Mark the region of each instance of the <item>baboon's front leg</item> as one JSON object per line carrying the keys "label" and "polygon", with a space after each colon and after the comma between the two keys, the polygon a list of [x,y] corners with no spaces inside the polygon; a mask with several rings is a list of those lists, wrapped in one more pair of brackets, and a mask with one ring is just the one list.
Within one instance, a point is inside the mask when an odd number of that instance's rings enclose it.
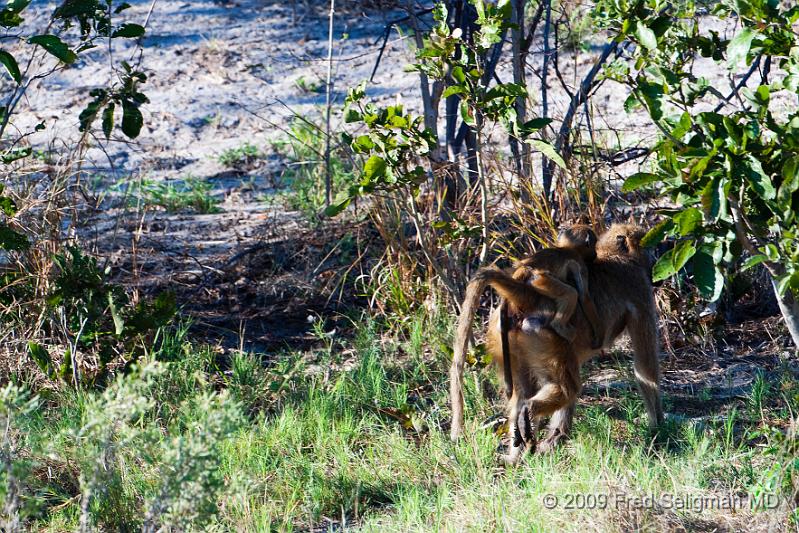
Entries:
{"label": "baboon's front leg", "polygon": [[554,450],[561,442],[567,439],[571,430],[575,408],[575,404],[573,403],[557,411],[552,416],[548,428],[548,433],[546,437],[537,444],[537,451],[541,453],[547,453]]}

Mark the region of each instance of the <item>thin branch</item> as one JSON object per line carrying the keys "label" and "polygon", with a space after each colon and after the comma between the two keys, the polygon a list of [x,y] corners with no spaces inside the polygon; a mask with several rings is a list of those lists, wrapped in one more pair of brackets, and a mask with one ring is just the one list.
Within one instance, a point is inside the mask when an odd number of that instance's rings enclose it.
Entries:
{"label": "thin branch", "polygon": [[330,159],[331,148],[330,137],[332,78],[333,36],[335,5],[335,0],[330,0],[329,20],[328,31],[328,53],[327,57],[328,61],[327,69],[326,86],[325,150],[325,197],[326,207],[330,206],[332,200],[331,157]]}
{"label": "thin branch", "polygon": [[726,105],[735,97],[737,97],[740,89],[744,87],[753,73],[757,70],[762,56],[758,55],[748,70],[741,79],[734,87],[727,97],[723,98],[721,102],[714,108],[713,112],[716,113],[722,109]]}

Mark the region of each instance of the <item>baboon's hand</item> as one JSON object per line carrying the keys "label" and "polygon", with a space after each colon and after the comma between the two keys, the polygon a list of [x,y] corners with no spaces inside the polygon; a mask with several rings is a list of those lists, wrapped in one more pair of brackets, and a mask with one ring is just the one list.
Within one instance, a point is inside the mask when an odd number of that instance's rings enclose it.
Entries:
{"label": "baboon's hand", "polygon": [[528,406],[524,404],[519,411],[517,417],[514,434],[514,446],[518,447],[524,443],[534,440],[534,435],[533,426]]}

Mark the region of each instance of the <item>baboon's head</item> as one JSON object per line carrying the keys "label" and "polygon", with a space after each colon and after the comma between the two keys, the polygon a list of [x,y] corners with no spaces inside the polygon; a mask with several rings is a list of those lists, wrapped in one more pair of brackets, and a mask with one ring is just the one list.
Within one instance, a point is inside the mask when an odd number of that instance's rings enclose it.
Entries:
{"label": "baboon's head", "polygon": [[561,229],[558,235],[557,242],[557,246],[561,248],[569,248],[576,251],[587,261],[591,261],[596,258],[596,252],[597,236],[590,226],[583,224],[574,224],[576,225],[567,226]]}

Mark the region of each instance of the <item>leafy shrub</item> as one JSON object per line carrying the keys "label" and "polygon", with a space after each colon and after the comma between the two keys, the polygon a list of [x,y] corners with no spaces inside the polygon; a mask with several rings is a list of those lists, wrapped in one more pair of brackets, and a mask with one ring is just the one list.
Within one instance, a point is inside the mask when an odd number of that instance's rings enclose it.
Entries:
{"label": "leafy shrub", "polygon": [[[310,219],[315,220],[325,204],[325,141],[320,129],[305,119],[297,117],[293,120],[286,137],[273,143],[273,148],[286,158],[288,162],[281,175],[281,180],[288,185],[291,192],[286,198],[289,207],[301,211]],[[331,186],[333,190],[346,190],[354,180],[354,169],[346,146],[332,146],[331,151]]]}

